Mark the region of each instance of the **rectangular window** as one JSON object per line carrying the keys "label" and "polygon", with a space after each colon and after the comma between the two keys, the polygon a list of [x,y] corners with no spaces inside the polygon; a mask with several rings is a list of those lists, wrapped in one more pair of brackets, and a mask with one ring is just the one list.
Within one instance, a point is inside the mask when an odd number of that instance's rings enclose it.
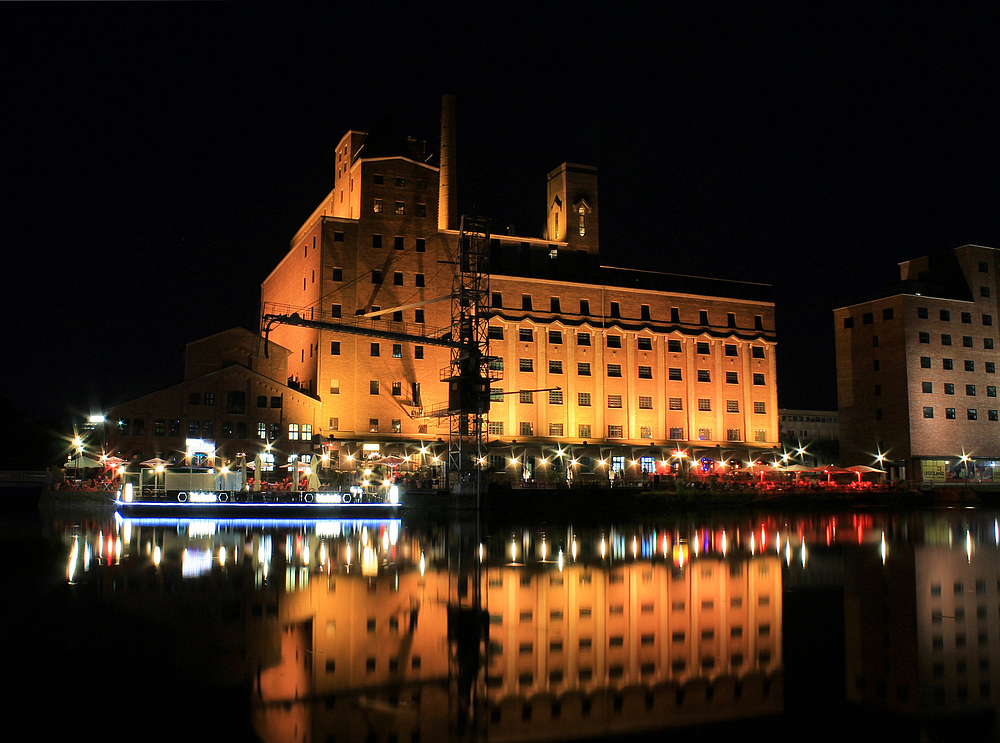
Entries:
{"label": "rectangular window", "polygon": [[379,430],[379,418],[369,418],[369,432],[373,433],[377,433]]}
{"label": "rectangular window", "polygon": [[580,424],[578,427],[578,434],[579,438],[584,439],[589,439],[591,436],[591,426],[587,424]]}
{"label": "rectangular window", "polygon": [[391,424],[391,429],[393,433],[401,433],[401,419],[392,419]]}
{"label": "rectangular window", "polygon": [[950,321],[950,311],[946,309],[941,309],[939,312],[939,316],[941,321]]}
{"label": "rectangular window", "polygon": [[561,345],[563,341],[562,331],[556,330],[548,330],[548,341],[550,344]]}
{"label": "rectangular window", "polygon": [[623,437],[623,427],[620,425],[608,425],[608,438],[614,439]]}
{"label": "rectangular window", "polygon": [[419,288],[425,287],[425,275],[422,273],[415,273],[415,286]]}
{"label": "rectangular window", "polygon": [[401,236],[394,236],[394,249],[400,251],[404,249],[404,238]]}
{"label": "rectangular window", "polygon": [[921,368],[931,368],[932,366],[930,357],[922,356],[920,359],[920,364]]}
{"label": "rectangular window", "polygon": [[700,341],[696,343],[696,352],[701,355],[706,355],[710,354],[710,345],[708,342]]}
{"label": "rectangular window", "polygon": [[379,380],[370,380],[370,395],[379,395]]}
{"label": "rectangular window", "polygon": [[339,341],[331,341],[330,352],[331,355],[335,355],[339,356],[341,353],[341,346]]}
{"label": "rectangular window", "polygon": [[738,372],[732,371],[726,371],[726,384],[738,384]]}
{"label": "rectangular window", "polygon": [[682,353],[681,342],[679,339],[668,339],[667,345],[668,345],[667,352],[676,353]]}
{"label": "rectangular window", "polygon": [[971,324],[972,318],[971,312],[961,312],[961,322],[965,324]]}
{"label": "rectangular window", "polygon": [[564,429],[563,423],[549,423],[549,436],[556,437],[560,437],[564,435],[563,431]]}
{"label": "rectangular window", "polygon": [[986,385],[986,393],[987,397],[997,397],[997,387],[994,385]]}
{"label": "rectangular window", "polygon": [[519,371],[524,372],[533,372],[533,359],[527,358],[520,358],[519,361]]}
{"label": "rectangular window", "polygon": [[299,441],[299,425],[294,423],[288,423],[288,432],[287,437],[289,441]]}
{"label": "rectangular window", "polygon": [[754,402],[754,414],[766,414],[766,402]]}
{"label": "rectangular window", "polygon": [[954,383],[949,383],[945,382],[944,385],[944,395],[955,395],[955,387]]}
{"label": "rectangular window", "polygon": [[416,252],[422,252],[420,253],[426,252],[426,238],[416,238]]}
{"label": "rectangular window", "polygon": [[709,428],[698,428],[698,440],[712,440],[712,430]]}
{"label": "rectangular window", "polygon": [[523,327],[518,329],[519,335],[519,341],[526,342],[533,342],[533,332],[532,328],[525,328]]}
{"label": "rectangular window", "polygon": [[954,370],[954,364],[953,359],[949,358],[944,358],[942,361],[942,368],[945,370]]}
{"label": "rectangular window", "polygon": [[488,328],[488,338],[491,340],[504,340],[504,331],[502,326],[490,325]]}
{"label": "rectangular window", "polygon": [[684,436],[683,427],[671,427],[669,430],[670,440],[683,440]]}
{"label": "rectangular window", "polygon": [[975,368],[975,364],[974,360],[970,360],[966,359],[968,360],[964,360],[964,370],[968,372],[974,372]]}
{"label": "rectangular window", "polygon": [[917,315],[919,319],[928,319],[929,315],[929,311],[927,307],[917,307]]}
{"label": "rectangular window", "polygon": [[583,376],[591,376],[591,366],[589,362],[578,362],[578,375]]}
{"label": "rectangular window", "polygon": [[380,343],[376,342],[372,342],[370,345],[370,356],[375,357],[380,357]]}
{"label": "rectangular window", "polygon": [[941,334],[941,344],[947,346],[952,346],[952,339],[950,334]]}
{"label": "rectangular window", "polygon": [[978,419],[977,409],[967,409],[967,419],[973,421]]}
{"label": "rectangular window", "polygon": [[591,406],[591,393],[585,392],[578,392],[578,406],[583,407],[587,407]]}
{"label": "rectangular window", "polygon": [[379,270],[373,270],[371,274],[371,280],[372,284],[378,285],[382,284],[382,272]]}
{"label": "rectangular window", "polygon": [[621,318],[620,309],[620,302],[611,301],[610,304],[610,316],[613,318]]}
{"label": "rectangular window", "polygon": [[610,377],[622,377],[621,365],[619,364],[607,364],[607,375]]}
{"label": "rectangular window", "polygon": [[549,360],[549,374],[563,374],[562,360]]}
{"label": "rectangular window", "polygon": [[424,359],[424,350],[423,346],[418,345],[414,347],[414,359]]}
{"label": "rectangular window", "polygon": [[401,396],[401,389],[402,389],[400,381],[393,381],[391,384],[391,396]]}
{"label": "rectangular window", "polygon": [[968,348],[974,348],[973,338],[970,336],[963,336],[963,347]]}
{"label": "rectangular window", "polygon": [[549,403],[555,405],[563,405],[563,392],[560,388],[559,390],[549,390]]}
{"label": "rectangular window", "polygon": [[753,384],[757,386],[761,386],[765,385],[765,375],[761,373],[753,373]]}
{"label": "rectangular window", "polygon": [[930,336],[929,332],[918,332],[918,342],[922,344],[930,344]]}
{"label": "rectangular window", "polygon": [[739,400],[727,400],[727,413],[739,413]]}
{"label": "rectangular window", "polygon": [[922,384],[922,392],[926,394],[927,393],[932,393],[933,391],[932,386],[933,388],[932,382],[924,381]]}
{"label": "rectangular window", "polygon": [[697,372],[697,378],[698,382],[711,382],[711,377],[710,370],[704,369],[698,369]]}
{"label": "rectangular window", "polygon": [[926,419],[930,419],[934,418],[934,411],[933,407],[923,407],[923,417]]}
{"label": "rectangular window", "polygon": [[704,412],[711,411],[711,398],[698,398],[698,410]]}
{"label": "rectangular window", "polygon": [[681,381],[682,377],[681,368],[668,368],[668,379],[672,381]]}
{"label": "rectangular window", "polygon": [[643,336],[637,338],[637,348],[640,350],[652,350],[652,338]]}
{"label": "rectangular window", "polygon": [[945,411],[946,415],[946,419],[950,419],[951,420],[956,419],[956,408],[946,408]]}
{"label": "rectangular window", "polygon": [[529,294],[522,294],[522,310],[532,311],[532,296]]}
{"label": "rectangular window", "polygon": [[653,408],[652,397],[650,396],[639,396],[639,408],[651,410]]}
{"label": "rectangular window", "polygon": [[503,421],[490,421],[488,424],[488,434],[495,436],[500,436],[504,435],[503,428]]}
{"label": "rectangular window", "polygon": [[975,384],[966,384],[966,396],[976,396],[977,392]]}
{"label": "rectangular window", "polygon": [[589,347],[591,344],[591,337],[589,333],[579,332],[577,334],[577,346],[585,346]]}
{"label": "rectangular window", "polygon": [[560,305],[560,301],[559,297],[550,297],[550,312],[555,313],[561,313]]}
{"label": "rectangular window", "polygon": [[727,429],[727,440],[732,441],[741,441],[741,433],[740,429]]}
{"label": "rectangular window", "polygon": [[640,365],[638,368],[638,377],[641,379],[651,379],[653,378],[651,366]]}
{"label": "rectangular window", "polygon": [[519,431],[521,436],[533,436],[533,424],[530,422],[520,422],[519,427]]}
{"label": "rectangular window", "polygon": [[405,215],[405,207],[404,202],[400,201],[395,201],[395,215]]}
{"label": "rectangular window", "polygon": [[671,397],[668,402],[668,406],[669,410],[683,410],[683,403],[682,398]]}
{"label": "rectangular window", "polygon": [[854,317],[846,316],[843,321],[843,329],[850,329],[854,327]]}
{"label": "rectangular window", "polygon": [[521,403],[528,404],[533,404],[533,391],[523,390],[519,392],[519,398]]}
{"label": "rectangular window", "polygon": [[608,408],[622,408],[622,395],[608,395]]}
{"label": "rectangular window", "polygon": [[885,308],[882,312],[882,317],[883,321],[885,321],[893,319],[894,313],[893,308]]}
{"label": "rectangular window", "polygon": [[418,324],[425,324],[425,313],[423,309],[416,309],[414,312],[414,322]]}
{"label": "rectangular window", "polygon": [[245,414],[246,405],[245,401],[246,393],[242,391],[231,391],[227,393],[227,412],[231,414]]}
{"label": "rectangular window", "polygon": [[491,306],[494,308],[503,308],[502,297],[502,292],[492,292],[491,299]]}
{"label": "rectangular window", "polygon": [[607,348],[622,348],[621,336],[617,335],[607,335]]}
{"label": "rectangular window", "polygon": [[581,299],[580,302],[580,310],[579,314],[583,316],[590,316],[590,309],[589,300]]}

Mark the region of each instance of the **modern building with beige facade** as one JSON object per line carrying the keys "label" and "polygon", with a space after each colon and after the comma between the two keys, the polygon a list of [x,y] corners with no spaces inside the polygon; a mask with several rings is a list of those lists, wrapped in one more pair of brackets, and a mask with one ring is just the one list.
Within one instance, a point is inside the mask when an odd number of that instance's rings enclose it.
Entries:
{"label": "modern building with beige facade", "polygon": [[997,396],[998,331],[999,258],[995,248],[970,245],[900,263],[901,282],[883,296],[834,310],[842,464],[872,464],[884,458],[896,476],[928,484],[962,484],[993,485],[1000,482],[1000,400]]}

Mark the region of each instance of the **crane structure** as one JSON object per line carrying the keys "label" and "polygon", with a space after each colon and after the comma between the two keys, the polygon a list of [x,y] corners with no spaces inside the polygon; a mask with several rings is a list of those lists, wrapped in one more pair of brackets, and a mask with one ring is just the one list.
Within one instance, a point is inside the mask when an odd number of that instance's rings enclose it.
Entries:
{"label": "crane structure", "polygon": [[[473,493],[478,497],[481,492],[488,416],[491,396],[490,382],[502,379],[502,371],[489,354],[489,222],[485,218],[462,216],[458,237],[457,266],[450,295],[336,321],[315,319],[311,308],[265,306],[261,322],[261,331],[265,341],[264,352],[267,357],[269,333],[276,325],[283,324],[397,341],[440,346],[451,349],[450,365],[439,372],[440,380],[448,384],[447,402],[430,407],[415,408],[414,418],[449,418],[449,439],[446,475],[448,486],[458,492]],[[379,318],[395,311],[451,299],[451,326],[428,331],[424,328],[395,322],[387,323]]]}

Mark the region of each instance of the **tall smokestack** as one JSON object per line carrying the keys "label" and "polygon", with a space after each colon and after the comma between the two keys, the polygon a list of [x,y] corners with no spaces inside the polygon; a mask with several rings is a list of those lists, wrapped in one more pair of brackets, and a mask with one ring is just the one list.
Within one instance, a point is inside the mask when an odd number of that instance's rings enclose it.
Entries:
{"label": "tall smokestack", "polygon": [[455,117],[455,95],[445,94],[442,99],[441,138],[440,157],[438,226],[439,230],[457,229],[457,215],[456,150]]}

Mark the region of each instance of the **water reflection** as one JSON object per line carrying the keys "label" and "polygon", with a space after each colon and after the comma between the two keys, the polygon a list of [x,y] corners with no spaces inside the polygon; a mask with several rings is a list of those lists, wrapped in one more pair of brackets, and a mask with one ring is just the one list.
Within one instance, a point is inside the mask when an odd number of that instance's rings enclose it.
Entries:
{"label": "water reflection", "polygon": [[[416,740],[563,740],[734,720],[783,719],[802,710],[786,709],[786,678],[798,684],[830,669],[809,666],[807,652],[786,658],[784,623],[814,618],[784,611],[786,591],[832,586],[843,590],[843,699],[870,709],[899,712],[920,725],[930,716],[991,714],[1000,681],[1000,529],[992,511],[951,511],[926,514],[682,517],[654,524],[597,528],[417,524],[394,520],[201,521],[108,518],[78,525],[55,521],[66,548],[66,581],[92,590],[128,614],[171,627],[177,638],[177,670],[200,683],[230,685],[248,681],[252,691],[245,711],[261,741]],[[810,643],[829,642],[817,629]],[[788,628],[808,637],[809,626]]]}

